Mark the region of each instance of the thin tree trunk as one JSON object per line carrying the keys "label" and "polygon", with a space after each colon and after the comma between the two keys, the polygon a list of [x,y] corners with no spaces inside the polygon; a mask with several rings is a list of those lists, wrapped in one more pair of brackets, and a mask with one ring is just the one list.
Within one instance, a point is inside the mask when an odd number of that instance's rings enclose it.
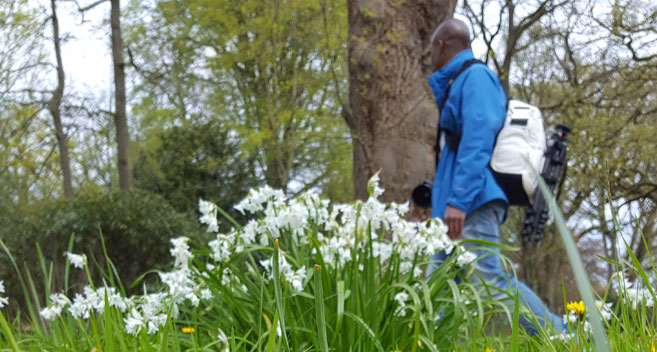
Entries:
{"label": "thin tree trunk", "polygon": [[64,194],[67,199],[71,199],[73,195],[72,186],[72,177],[71,172],[67,137],[64,132],[61,120],[61,105],[65,84],[65,76],[62,59],[58,19],[56,9],[56,0],[51,0],[53,32],[53,38],[55,49],[57,65],[57,73],[58,83],[51,98],[48,102],[48,107],[54,121],[55,131],[60,154],[60,163],[62,171],[64,191]]}
{"label": "thin tree trunk", "polygon": [[129,189],[131,186],[131,173],[129,159],[129,144],[130,140],[127,122],[126,103],[125,73],[124,70],[125,66],[123,54],[124,47],[121,35],[120,15],[120,0],[111,0],[111,17],[110,15],[111,27],[112,51],[114,67],[115,99],[115,114],[116,136],[118,151],[118,160],[119,184],[121,189]]}
{"label": "thin tree trunk", "polygon": [[[426,179],[432,179],[435,172],[434,152],[432,148],[435,142],[438,114],[432,94],[425,78],[431,75],[429,45],[431,34],[440,22],[452,16],[456,5],[456,0],[438,2],[429,0],[409,0],[402,2],[375,2],[364,0],[350,0],[348,4],[349,38],[349,82],[348,103],[344,110],[344,116],[349,126],[353,140],[354,184],[354,194],[357,199],[365,199],[367,195],[366,185],[369,178],[380,170],[381,185],[386,190],[381,200],[401,202],[409,200],[412,188]],[[414,217],[426,216],[417,209]]]}

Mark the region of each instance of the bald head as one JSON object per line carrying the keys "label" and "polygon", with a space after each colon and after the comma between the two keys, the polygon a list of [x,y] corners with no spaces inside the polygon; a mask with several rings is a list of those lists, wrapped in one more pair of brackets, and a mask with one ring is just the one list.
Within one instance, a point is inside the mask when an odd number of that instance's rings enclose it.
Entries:
{"label": "bald head", "polygon": [[442,67],[461,51],[470,47],[470,35],[469,30],[466,24],[460,20],[451,18],[444,21],[435,29],[431,39],[432,61],[433,71],[439,70]]}

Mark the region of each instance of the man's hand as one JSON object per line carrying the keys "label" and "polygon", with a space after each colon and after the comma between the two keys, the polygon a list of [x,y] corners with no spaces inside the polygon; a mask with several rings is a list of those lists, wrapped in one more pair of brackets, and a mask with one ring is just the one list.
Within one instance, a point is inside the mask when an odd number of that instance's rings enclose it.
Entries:
{"label": "man's hand", "polygon": [[443,218],[445,223],[448,227],[448,236],[450,239],[455,240],[459,238],[461,234],[466,216],[465,212],[462,211],[454,207],[448,205]]}

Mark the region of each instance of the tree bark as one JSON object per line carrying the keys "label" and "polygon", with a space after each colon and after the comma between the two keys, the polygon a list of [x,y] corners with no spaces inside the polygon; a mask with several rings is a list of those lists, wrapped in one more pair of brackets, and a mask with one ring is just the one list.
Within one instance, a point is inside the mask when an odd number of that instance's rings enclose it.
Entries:
{"label": "tree bark", "polygon": [[125,72],[125,65],[123,53],[124,47],[123,41],[121,36],[120,11],[120,0],[111,0],[111,16],[110,14],[111,30],[112,50],[114,69],[115,97],[115,115],[116,137],[118,152],[118,161],[119,183],[121,189],[129,189],[131,186],[131,173],[129,159],[129,146],[130,140],[127,122],[126,103]]}
{"label": "tree bark", "polygon": [[[435,172],[435,159],[433,148],[436,139],[438,113],[433,96],[426,80],[431,73],[429,44],[432,33],[439,23],[452,16],[456,5],[456,0],[438,1],[425,0],[389,1],[350,0],[348,4],[349,38],[349,80],[348,103],[343,113],[353,138],[354,194],[357,199],[367,199],[366,185],[369,178],[380,170],[381,185],[385,190],[381,200],[401,202],[409,200],[413,188],[425,179],[432,179]],[[426,215],[415,209],[416,217]]]}
{"label": "tree bark", "polygon": [[71,199],[73,195],[72,188],[72,178],[70,164],[68,145],[68,139],[64,132],[61,117],[61,105],[65,84],[65,76],[61,52],[61,43],[59,33],[59,27],[55,0],[51,0],[53,35],[57,65],[56,69],[58,81],[57,86],[53,92],[51,99],[48,102],[48,108],[53,118],[60,155],[60,163],[62,171],[64,194],[67,199]]}

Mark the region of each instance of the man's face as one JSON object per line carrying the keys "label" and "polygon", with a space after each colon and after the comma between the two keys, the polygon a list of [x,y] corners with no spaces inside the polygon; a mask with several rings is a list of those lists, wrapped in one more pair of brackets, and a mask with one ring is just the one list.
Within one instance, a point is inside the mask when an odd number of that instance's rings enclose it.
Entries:
{"label": "man's face", "polygon": [[442,61],[442,54],[444,47],[444,41],[437,38],[435,38],[432,43],[431,48],[431,58],[432,72],[438,71],[444,65]]}

